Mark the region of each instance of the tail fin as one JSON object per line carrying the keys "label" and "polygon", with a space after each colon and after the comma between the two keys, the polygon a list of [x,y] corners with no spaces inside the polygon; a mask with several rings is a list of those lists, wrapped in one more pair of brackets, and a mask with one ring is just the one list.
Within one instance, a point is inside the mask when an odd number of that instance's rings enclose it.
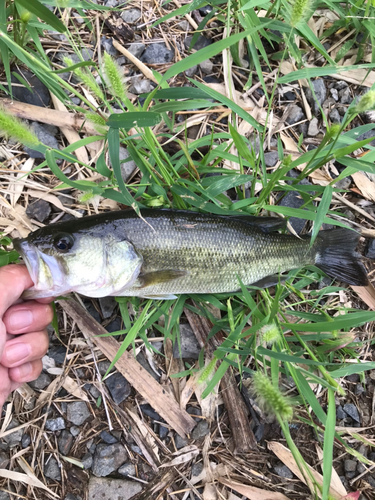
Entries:
{"label": "tail fin", "polygon": [[359,234],[354,231],[345,229],[331,230],[321,231],[317,237],[316,246],[317,250],[315,260],[315,264],[328,275],[345,282],[351,285],[364,286],[368,284],[367,272],[363,264],[360,260],[360,255],[355,251],[359,238]]}

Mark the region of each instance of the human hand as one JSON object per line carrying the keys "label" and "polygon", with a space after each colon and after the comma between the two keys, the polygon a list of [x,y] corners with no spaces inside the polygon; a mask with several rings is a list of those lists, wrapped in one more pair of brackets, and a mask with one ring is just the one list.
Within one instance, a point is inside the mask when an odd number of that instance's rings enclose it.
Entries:
{"label": "human hand", "polygon": [[49,340],[46,328],[53,318],[53,311],[51,305],[45,303],[54,299],[45,299],[23,302],[19,300],[24,290],[34,285],[25,266],[17,265],[9,265],[0,268],[0,416],[2,406],[10,393],[26,382],[34,380],[40,375],[42,368],[42,358],[47,352]]}

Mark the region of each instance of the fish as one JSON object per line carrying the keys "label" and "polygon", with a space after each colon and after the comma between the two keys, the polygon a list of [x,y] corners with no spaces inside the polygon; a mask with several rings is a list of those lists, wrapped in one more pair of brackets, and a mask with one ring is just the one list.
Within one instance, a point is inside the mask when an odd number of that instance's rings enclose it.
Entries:
{"label": "fish", "polygon": [[263,288],[279,282],[282,273],[314,264],[331,277],[353,285],[365,286],[368,282],[366,270],[355,250],[360,236],[356,231],[342,228],[320,231],[312,246],[308,235],[300,238],[279,232],[284,226],[285,220],[275,217],[249,216],[245,215],[225,216],[181,210],[157,209],[141,210],[141,218],[132,210],[114,211],[49,225],[30,233],[26,238],[14,240],[14,248],[18,251],[27,267],[34,285],[26,291],[25,298],[30,299],[60,296],[72,292],[76,292],[88,297],[123,296],[133,296],[158,299],[172,299],[181,294],[214,294],[239,292],[242,285]]}

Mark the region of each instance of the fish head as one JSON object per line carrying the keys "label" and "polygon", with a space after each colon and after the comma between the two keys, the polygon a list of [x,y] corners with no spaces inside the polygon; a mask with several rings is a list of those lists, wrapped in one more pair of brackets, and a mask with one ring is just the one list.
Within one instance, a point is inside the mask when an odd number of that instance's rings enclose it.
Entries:
{"label": "fish head", "polygon": [[131,243],[125,239],[118,238],[115,233],[99,228],[86,229],[79,231],[70,231],[65,224],[42,228],[32,233],[27,238],[14,240],[14,247],[21,255],[26,265],[34,285],[24,293],[24,298],[36,298],[53,297],[74,291],[90,297],[101,297],[118,294],[127,288],[131,287],[139,274],[142,263],[142,258],[136,251]]}

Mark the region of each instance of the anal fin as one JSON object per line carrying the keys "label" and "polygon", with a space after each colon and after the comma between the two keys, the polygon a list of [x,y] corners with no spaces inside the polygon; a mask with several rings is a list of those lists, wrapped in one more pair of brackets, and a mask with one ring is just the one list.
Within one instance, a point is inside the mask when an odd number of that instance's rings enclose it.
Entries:
{"label": "anal fin", "polygon": [[263,278],[249,285],[250,287],[254,287],[261,288],[261,289],[268,288],[272,286],[276,286],[277,284],[285,282],[287,278],[287,276],[283,276],[278,274],[274,274]]}

